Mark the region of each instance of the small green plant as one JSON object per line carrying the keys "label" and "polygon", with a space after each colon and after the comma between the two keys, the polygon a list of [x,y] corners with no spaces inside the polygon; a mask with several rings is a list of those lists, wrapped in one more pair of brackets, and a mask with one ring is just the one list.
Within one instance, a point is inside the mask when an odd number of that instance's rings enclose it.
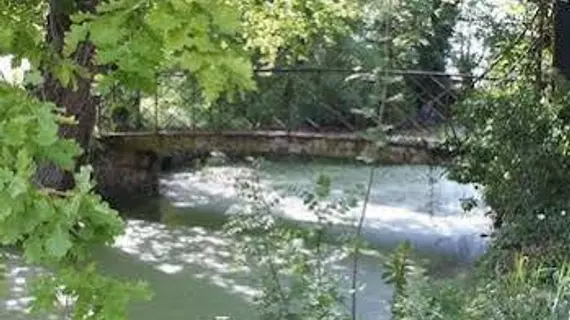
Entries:
{"label": "small green plant", "polygon": [[280,197],[263,188],[258,175],[254,173],[239,178],[236,186],[241,199],[245,200],[245,208],[230,219],[226,227],[227,232],[236,239],[236,258],[242,263],[252,268],[258,276],[261,292],[256,301],[263,319],[278,320],[309,320],[313,319],[342,320],[352,319],[345,305],[345,294],[342,289],[341,277],[333,273],[330,268],[332,264],[347,255],[347,250],[343,247],[330,246],[325,241],[325,236],[334,216],[344,214],[355,205],[354,201],[329,199],[331,180],[325,176],[319,177],[314,190],[301,192],[306,206],[316,217],[315,227],[303,227],[284,222],[276,216],[276,207],[280,201]]}
{"label": "small green plant", "polygon": [[0,296],[4,296],[2,295],[4,294],[6,289],[5,285],[6,275],[6,268],[4,252],[1,252],[0,250]]}
{"label": "small green plant", "polygon": [[570,295],[570,274],[567,264],[555,269],[549,268],[535,268],[527,257],[518,255],[513,263],[514,267],[512,271],[507,274],[495,274],[483,273],[475,277],[441,280],[428,277],[422,272],[413,272],[403,273],[398,271],[402,269],[402,255],[405,249],[401,248],[394,254],[392,264],[398,266],[391,277],[398,280],[395,297],[392,303],[393,318],[398,320],[409,319],[452,320],[456,319],[477,320],[481,319],[504,320],[567,319],[570,309],[568,299]]}
{"label": "small green plant", "polygon": [[406,241],[398,247],[384,264],[385,271],[383,272],[382,276],[386,283],[393,285],[394,289],[392,309],[392,314],[398,314],[398,300],[402,299],[405,295],[405,291],[408,277],[413,271],[413,262],[410,258],[410,255],[412,247],[410,242]]}

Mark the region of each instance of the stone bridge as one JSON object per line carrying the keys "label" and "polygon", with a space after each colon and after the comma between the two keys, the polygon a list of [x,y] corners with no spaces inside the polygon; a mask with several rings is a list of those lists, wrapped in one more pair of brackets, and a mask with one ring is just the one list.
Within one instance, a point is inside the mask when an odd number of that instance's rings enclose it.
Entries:
{"label": "stone bridge", "polygon": [[257,156],[261,155],[282,156],[303,156],[345,159],[355,159],[363,154],[372,155],[380,164],[437,164],[447,160],[448,154],[441,145],[442,140],[421,138],[412,136],[393,135],[387,136],[386,143],[381,147],[356,133],[329,133],[270,131],[239,131],[207,132],[202,131],[182,132],[136,132],[103,134],[97,138],[97,150],[93,153],[96,157],[94,165],[100,191],[107,199],[126,194],[156,194],[158,190],[158,180],[159,174],[166,164],[190,162],[194,159],[207,156],[213,151],[218,151],[231,156]]}

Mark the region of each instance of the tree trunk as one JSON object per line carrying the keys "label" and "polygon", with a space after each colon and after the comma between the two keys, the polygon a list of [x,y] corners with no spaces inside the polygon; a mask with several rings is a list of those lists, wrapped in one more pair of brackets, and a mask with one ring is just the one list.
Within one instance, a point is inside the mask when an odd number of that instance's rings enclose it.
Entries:
{"label": "tree trunk", "polygon": [[554,66],[565,79],[570,81],[570,3],[562,0],[557,0],[554,5],[554,43],[553,62]]}
{"label": "tree trunk", "polygon": [[[59,133],[61,137],[75,139],[84,151],[84,155],[77,161],[78,166],[85,162],[96,120],[96,115],[98,102],[96,97],[91,95],[92,78],[77,78],[77,91],[64,87],[48,70],[43,70],[44,82],[39,91],[40,99],[53,102],[59,107],[65,108],[67,115],[76,117],[77,125],[60,125]],[[60,0],[51,0],[49,12],[47,18],[47,30],[46,41],[57,53],[61,54],[64,42],[65,31],[69,31],[71,25],[70,16],[73,12],[81,11],[94,12],[99,0],[74,0],[70,9],[70,1]],[[65,172],[51,164],[40,165],[36,177],[36,179],[42,186],[62,190],[74,187],[74,181],[72,172]],[[95,49],[91,43],[85,43],[79,46],[74,56],[76,63],[93,73],[94,69],[93,60]]]}

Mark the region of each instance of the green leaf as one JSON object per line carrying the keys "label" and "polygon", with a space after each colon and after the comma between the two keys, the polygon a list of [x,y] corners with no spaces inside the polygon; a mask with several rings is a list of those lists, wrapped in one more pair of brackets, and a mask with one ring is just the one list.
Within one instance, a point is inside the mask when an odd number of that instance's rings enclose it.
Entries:
{"label": "green leaf", "polygon": [[112,15],[105,15],[89,24],[90,40],[94,42],[98,47],[105,48],[111,47],[119,44],[124,35],[125,29],[119,26],[123,23],[127,23],[125,17],[121,17]]}
{"label": "green leaf", "polygon": [[327,175],[321,174],[318,178],[316,184],[315,192],[320,198],[324,198],[330,195],[332,182],[331,178]]}
{"label": "green leaf", "polygon": [[52,117],[46,119],[38,121],[37,134],[35,140],[37,144],[43,147],[51,146],[56,142],[58,138],[57,133],[58,127],[55,121],[49,121],[54,118]]}
{"label": "green leaf", "polygon": [[0,28],[0,53],[1,53],[10,49],[13,39],[13,31],[9,28]]}
{"label": "green leaf", "polygon": [[205,63],[201,57],[193,54],[187,51],[185,51],[182,55],[180,59],[181,65],[181,67],[190,71],[195,72],[199,71]]}
{"label": "green leaf", "polygon": [[26,139],[26,133],[28,125],[29,117],[24,116],[20,116],[9,120],[4,127],[3,132],[4,136],[0,138],[3,138],[3,142],[8,145],[16,146],[24,144]]}
{"label": "green leaf", "polygon": [[17,154],[15,167],[16,169],[16,174],[20,176],[25,179],[25,178],[29,178],[33,173],[34,167],[33,159],[32,158],[27,150],[27,149],[24,148],[19,150]]}
{"label": "green leaf", "polygon": [[61,62],[54,68],[54,73],[57,78],[64,87],[73,87],[75,82],[74,71],[74,65],[66,60],[65,60]]}
{"label": "green leaf", "polygon": [[65,170],[74,170],[75,164],[74,156],[75,157],[79,156],[82,152],[82,150],[79,146],[74,140],[68,139],[58,139],[54,145],[50,148],[49,152],[45,155],[48,161],[52,162],[59,166]]}
{"label": "green leaf", "polygon": [[[181,26],[181,21],[177,19],[175,15],[171,11],[168,5],[159,5],[149,12],[146,18],[151,28],[158,30],[162,32],[168,33]],[[189,30],[185,28],[179,28],[187,30]]]}
{"label": "green leaf", "polygon": [[56,258],[61,258],[66,255],[69,250],[73,245],[70,240],[70,236],[68,232],[63,230],[61,226],[59,226],[54,229],[52,233],[46,242],[46,248],[48,253],[52,256]]}
{"label": "green leaf", "polygon": [[75,24],[71,26],[71,30],[66,33],[65,41],[65,45],[63,51],[64,56],[71,56],[75,51],[80,43],[85,40],[88,34],[89,29],[87,24],[83,24],[79,25]]}
{"label": "green leaf", "polygon": [[1,222],[11,215],[13,211],[11,206],[9,202],[3,202],[0,206],[0,222]]}
{"label": "green leaf", "polygon": [[43,195],[41,195],[35,199],[33,203],[35,212],[36,215],[38,220],[43,221],[47,221],[54,218],[55,214],[55,211],[53,207],[50,203],[48,199]]}
{"label": "green leaf", "polygon": [[234,34],[240,29],[241,25],[238,12],[235,8],[225,7],[221,7],[214,16],[214,24],[218,27],[220,32],[227,34]]}
{"label": "green leaf", "polygon": [[45,255],[43,245],[43,239],[37,237],[31,237],[25,241],[24,246],[25,252],[24,252],[27,262],[32,263],[36,263],[42,260],[43,256]]}
{"label": "green leaf", "polygon": [[79,173],[76,174],[75,177],[77,188],[82,194],[86,194],[90,192],[93,188],[92,184],[91,183],[91,175],[93,171],[93,169],[90,165],[86,165],[81,167]]}
{"label": "green leaf", "polygon": [[166,40],[166,44],[170,49],[175,51],[178,50],[182,50],[188,39],[187,29],[182,27],[180,28],[172,29],[167,32]]}
{"label": "green leaf", "polygon": [[1,189],[2,185],[7,184],[13,180],[14,174],[12,171],[6,168],[2,167],[0,167],[0,187]]}
{"label": "green leaf", "polygon": [[15,176],[11,183],[9,187],[10,193],[10,197],[14,199],[24,194],[28,191],[28,184],[26,180],[20,176]]}
{"label": "green leaf", "polygon": [[43,83],[43,78],[41,72],[38,70],[35,70],[27,72],[24,75],[24,83],[34,86],[38,86]]}

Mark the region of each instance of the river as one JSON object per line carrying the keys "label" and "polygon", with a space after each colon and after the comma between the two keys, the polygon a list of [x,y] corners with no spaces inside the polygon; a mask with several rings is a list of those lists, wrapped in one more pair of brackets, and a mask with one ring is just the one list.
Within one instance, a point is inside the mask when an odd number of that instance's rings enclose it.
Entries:
{"label": "river", "polygon": [[[228,215],[240,209],[233,186],[236,175],[249,169],[243,164],[221,164],[197,170],[186,169],[165,173],[161,179],[161,196],[153,199],[146,198],[126,199],[120,205],[120,210],[129,217],[125,235],[117,239],[114,248],[95,253],[102,268],[110,273],[147,281],[155,294],[151,302],[133,304],[131,319],[143,320],[170,319],[211,320],[223,315],[236,320],[255,320],[255,312],[249,301],[257,291],[248,268],[238,267],[232,263],[230,253],[231,241],[222,234],[221,227]],[[361,256],[358,280],[366,285],[358,297],[358,313],[362,320],[389,319],[389,300],[393,290],[381,280],[381,263],[387,252],[401,241],[409,239],[428,261],[433,270],[438,270],[440,275],[453,274],[466,268],[473,259],[484,252],[486,243],[479,235],[487,229],[489,222],[483,215],[485,208],[481,207],[470,214],[461,213],[460,199],[480,196],[474,186],[458,184],[447,179],[443,168],[422,166],[384,166],[376,169],[362,234],[374,247]],[[332,178],[333,195],[339,195],[345,189],[368,180],[370,168],[364,165],[315,161],[277,161],[268,163],[259,170],[263,184],[284,195],[279,214],[286,219],[311,223],[313,217],[303,207],[300,199],[288,191],[290,186],[310,187],[318,174],[323,173]],[[26,278],[32,269],[21,266],[16,259],[9,264],[8,277],[12,296],[5,301],[4,313],[11,314],[5,319],[20,319],[19,312],[29,300],[25,293]],[[350,225],[362,210],[358,207],[347,220],[339,221],[339,225]],[[348,260],[338,264],[337,272],[347,275],[350,271]]]}

